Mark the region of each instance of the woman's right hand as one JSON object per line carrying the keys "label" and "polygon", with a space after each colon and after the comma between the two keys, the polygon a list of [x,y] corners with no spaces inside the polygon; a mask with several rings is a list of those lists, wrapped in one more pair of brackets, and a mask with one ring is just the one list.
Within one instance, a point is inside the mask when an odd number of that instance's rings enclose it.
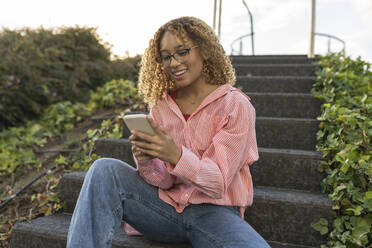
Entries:
{"label": "woman's right hand", "polygon": [[[132,144],[132,145],[131,149],[133,154],[137,160],[139,162],[143,162],[155,158],[151,156],[141,152],[141,150],[140,152],[136,146],[137,145]],[[136,139],[136,137],[133,133],[132,135],[130,135],[129,139],[131,142]]]}

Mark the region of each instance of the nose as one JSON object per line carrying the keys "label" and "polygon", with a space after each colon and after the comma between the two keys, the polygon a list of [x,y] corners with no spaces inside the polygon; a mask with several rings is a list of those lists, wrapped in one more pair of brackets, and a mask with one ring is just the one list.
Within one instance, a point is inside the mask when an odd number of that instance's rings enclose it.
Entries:
{"label": "nose", "polygon": [[173,55],[172,58],[171,58],[169,66],[172,67],[176,67],[181,64],[181,63],[177,61],[177,60]]}

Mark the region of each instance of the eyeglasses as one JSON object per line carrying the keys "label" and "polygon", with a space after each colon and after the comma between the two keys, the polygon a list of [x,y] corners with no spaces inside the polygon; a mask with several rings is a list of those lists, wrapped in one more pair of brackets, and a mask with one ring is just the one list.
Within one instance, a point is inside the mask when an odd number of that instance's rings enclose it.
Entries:
{"label": "eyeglasses", "polygon": [[160,56],[156,58],[156,60],[158,63],[162,63],[167,66],[169,66],[171,63],[172,58],[173,58],[180,63],[182,63],[186,61],[187,57],[192,49],[196,48],[199,46],[196,46],[188,48],[178,50],[174,53],[169,55],[160,55]]}

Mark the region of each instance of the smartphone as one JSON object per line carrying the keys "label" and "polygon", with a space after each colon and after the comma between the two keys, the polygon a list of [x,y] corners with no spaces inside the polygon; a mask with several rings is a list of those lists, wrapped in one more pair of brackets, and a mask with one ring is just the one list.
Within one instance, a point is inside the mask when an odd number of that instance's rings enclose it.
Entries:
{"label": "smartphone", "polygon": [[125,115],[124,117],[124,121],[128,128],[128,129],[132,131],[134,129],[138,130],[150,135],[155,135],[155,133],[150,124],[146,118],[147,115],[143,114],[131,114],[129,115]]}

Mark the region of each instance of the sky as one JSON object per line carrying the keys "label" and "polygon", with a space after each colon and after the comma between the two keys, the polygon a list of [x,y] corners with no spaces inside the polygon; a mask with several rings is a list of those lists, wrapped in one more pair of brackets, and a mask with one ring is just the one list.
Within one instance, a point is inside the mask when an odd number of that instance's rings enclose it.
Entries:
{"label": "sky", "polygon": [[[177,0],[68,0],[61,1],[51,0],[14,0],[10,1],[0,0],[0,28],[5,28],[15,29],[25,27],[37,28],[41,26],[45,28],[77,25],[97,28],[97,32],[103,41],[111,44],[113,53],[121,57],[142,54],[156,30],[163,24],[172,19],[183,16],[194,16],[203,20],[213,27],[213,12],[214,0],[189,0],[185,1]],[[245,0],[253,16],[255,54],[308,54],[310,45],[311,0]],[[355,58],[359,56],[372,64],[372,30],[370,26],[372,22],[372,0],[316,0],[316,22],[315,31],[332,35],[344,40],[346,44],[346,55]],[[231,54],[231,42],[237,38],[250,32],[251,26],[247,11],[241,0],[222,0],[221,30],[221,43],[227,53]],[[316,36],[315,41],[315,53],[324,55],[327,51],[328,40],[324,37]],[[331,41],[331,51],[336,52],[341,51],[342,43],[335,41]],[[251,54],[251,42],[248,38],[243,44],[243,51],[247,54]]]}

